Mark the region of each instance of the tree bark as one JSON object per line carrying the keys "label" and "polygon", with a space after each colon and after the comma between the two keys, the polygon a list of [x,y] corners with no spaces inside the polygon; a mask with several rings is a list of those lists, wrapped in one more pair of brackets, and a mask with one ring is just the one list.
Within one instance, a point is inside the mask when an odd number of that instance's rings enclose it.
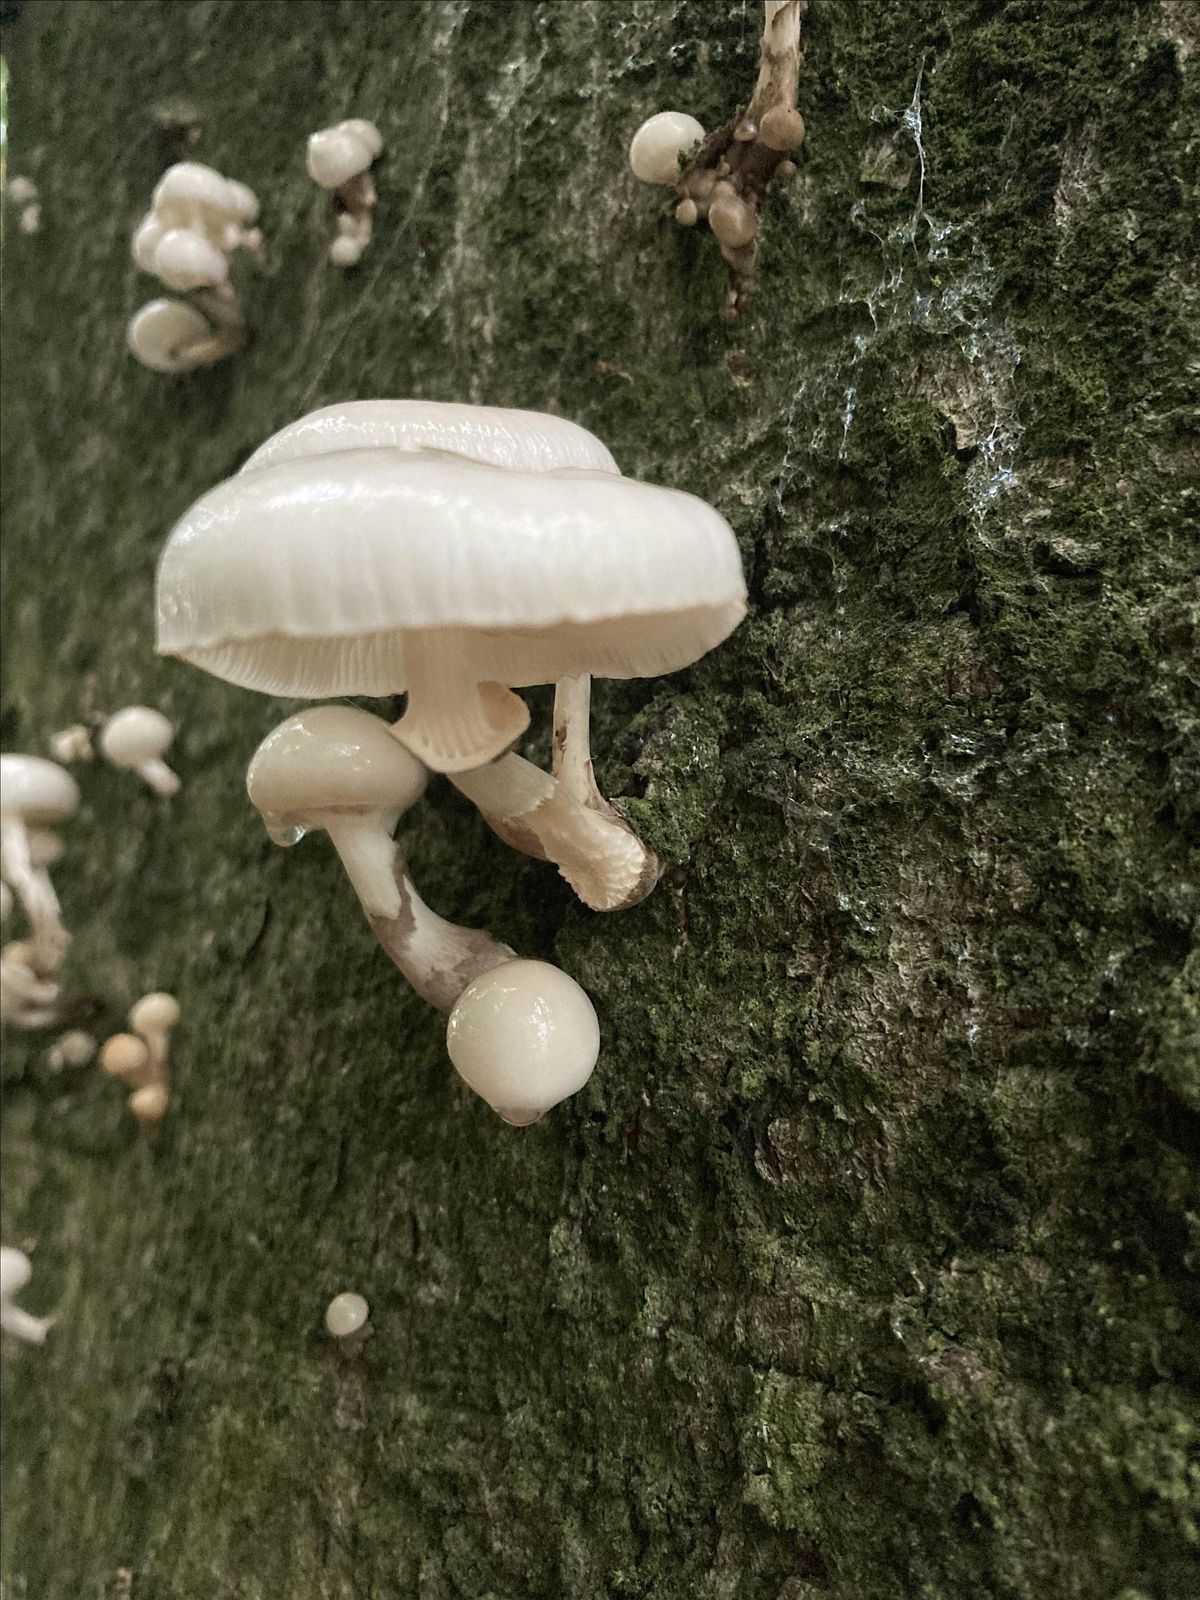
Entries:
{"label": "tree bark", "polygon": [[[6,1038],[4,1237],[34,1260],[22,1305],[57,1318],[43,1347],[5,1345],[4,1600],[635,1597],[747,1600],[1181,1600],[1195,1593],[1197,1015],[1197,612],[1193,408],[1195,20],[1177,0],[883,0],[869,8],[814,1],[804,20],[799,173],[763,203],[754,305],[727,326],[717,244],[627,171],[627,141],[647,114],[674,106],[713,128],[745,106],[756,78],[761,8],[722,0],[483,4],[43,3],[5,6],[9,172],[39,185],[40,231],[4,223],[4,748],[44,753],[55,730],[142,701],[175,719],[182,793],[167,803],[104,762],[77,769],[85,797],[56,876],[73,939],[65,979],[102,1038],[147,989],[180,997],[169,1113],[148,1141],[98,1068],[51,1073],[45,1034]],[[449,1070],[442,1018],[411,995],[376,947],[325,840],[273,849],[243,793],[245,763],[285,707],[152,655],[154,560],[173,518],[282,424],[336,399],[415,395],[556,410],[600,434],[625,472],[713,500],[741,539],[752,614],[724,648],[670,680],[594,685],[596,775],[668,870],[644,904],[610,917],[581,908],[550,866],[510,852],[447,782],[434,782],[399,837],[436,911],[567,969],[596,1001],[604,1048],[590,1086],[530,1131],[507,1129]],[[164,166],[186,153],[254,186],[263,201],[264,263],[235,269],[253,340],[240,355],[184,378],[146,372],[124,350],[126,321],[156,289],[129,261],[129,237]],[[305,175],[306,135],[350,115],[382,129],[374,239],[357,270],[330,265],[328,199]],[[324,1306],[342,1289],[368,1298],[373,1336],[350,1358],[323,1331]],[[523,756],[550,765],[551,695],[537,691]]]}

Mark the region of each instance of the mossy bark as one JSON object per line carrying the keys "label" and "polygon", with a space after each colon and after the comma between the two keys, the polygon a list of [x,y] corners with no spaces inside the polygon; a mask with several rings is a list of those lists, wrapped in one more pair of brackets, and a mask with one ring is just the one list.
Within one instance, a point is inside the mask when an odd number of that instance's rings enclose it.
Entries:
{"label": "mossy bark", "polygon": [[[811,6],[799,103],[810,129],[797,178],[764,205],[758,295],[743,322],[721,323],[724,272],[712,238],[674,226],[670,196],[630,177],[625,145],[645,114],[674,105],[718,126],[754,83],[760,8],[734,2],[295,4],[121,2],[8,5],[9,167],[40,186],[41,231],[25,235],[7,206],[4,245],[4,748],[43,751],[55,728],[143,700],[176,719],[183,793],[167,805],[103,763],[79,771],[85,798],[59,877],[74,939],[67,978],[104,1034],[145,989],[167,987],[183,1002],[169,1117],[149,1142],[96,1069],[53,1075],[41,1036],[7,1038],[3,1237],[34,1255],[28,1308],[59,1313],[45,1347],[5,1347],[5,1600],[542,1597],[1186,1600],[1196,1583],[1197,871],[1195,392],[1187,386],[1197,139],[1194,12],[1178,0],[901,0]],[[553,408],[597,431],[626,472],[712,499],[743,542],[753,613],[724,649],[672,680],[597,687],[594,741],[602,782],[671,867],[647,903],[611,918],[582,910],[549,868],[511,854],[443,782],[402,826],[417,882],[440,912],[566,967],[596,999],[604,1054],[590,1087],[532,1131],[509,1130],[447,1070],[442,1019],[404,990],[321,840],[274,850],[243,796],[244,763],[284,707],[152,655],[153,562],[172,518],[276,428],[325,401],[384,394]],[[180,110],[200,128],[190,153],[253,185],[263,199],[266,265],[238,269],[254,345],[220,368],[177,380],[143,371],[124,352],[124,324],[154,288],[129,262],[128,236],[176,142]],[[329,202],[304,175],[305,135],[348,114],[373,116],[385,135],[374,243],[356,272],[328,265]],[[322,1331],[324,1305],[343,1288],[369,1298],[374,1336],[348,1361]],[[548,758],[549,696],[537,693],[527,755]]]}

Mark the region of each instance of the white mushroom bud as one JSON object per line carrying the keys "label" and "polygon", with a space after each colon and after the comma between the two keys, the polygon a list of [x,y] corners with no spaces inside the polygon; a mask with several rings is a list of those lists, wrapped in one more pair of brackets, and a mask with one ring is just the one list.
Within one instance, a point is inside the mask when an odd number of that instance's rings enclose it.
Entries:
{"label": "white mushroom bud", "polygon": [[154,1081],[155,1072],[149,1047],[143,1039],[127,1032],[112,1036],[103,1043],[100,1052],[100,1065],[103,1072],[122,1081],[128,1088],[137,1089]]}
{"label": "white mushroom bud", "polygon": [[61,989],[53,979],[42,976],[35,964],[36,957],[32,941],[12,941],[0,949],[0,1021],[19,1028],[37,1029],[58,1026],[62,1021]]}
{"label": "white mushroom bud", "polygon": [[162,1119],[168,1107],[169,1093],[166,1083],[154,1081],[135,1090],[130,1096],[128,1102],[129,1109],[141,1124],[146,1127],[156,1126]]}
{"label": "white mushroom bud", "polygon": [[367,1327],[369,1316],[369,1303],[359,1294],[352,1292],[342,1292],[333,1298],[326,1309],[324,1319],[326,1328],[330,1335],[339,1341],[346,1341],[363,1332]]}
{"label": "white mushroom bud", "polygon": [[23,208],[19,217],[19,227],[21,232],[27,235],[37,234],[41,228],[41,206],[35,202]]}
{"label": "white mushroom bud", "polygon": [[150,269],[170,290],[185,291],[215,286],[227,282],[229,270],[226,254],[199,231],[174,227],[163,232],[153,252],[153,265]]}
{"label": "white mushroom bud", "polygon": [[600,1044],[599,1024],[590,999],[580,986],[561,970],[540,961],[516,960],[483,974],[465,989],[452,1010],[447,1027],[447,1046],[451,1061],[461,1076],[506,1122],[520,1127],[532,1123],[587,1082],[597,1061]]}
{"label": "white mushroom bud", "polygon": [[257,197],[246,185],[227,179],[214,169],[197,162],[182,162],[174,165],[163,174],[154,192],[151,213],[168,229],[182,228],[203,233],[218,247],[229,225],[251,223],[257,215]]}
{"label": "white mushroom bud", "polygon": [[242,347],[247,337],[245,326],[238,320],[214,328],[197,307],[182,301],[160,298],[146,304],[135,313],[128,326],[127,341],[131,353],[147,368],[166,373],[183,373],[220,361]]}
{"label": "white mushroom bud", "polygon": [[180,1020],[181,1010],[178,1000],[168,993],[157,991],[143,996],[130,1010],[128,1018],[132,1031],[146,1042],[149,1050],[150,1064],[157,1075],[165,1077],[169,1056],[169,1036]]}
{"label": "white mushroom bud", "polygon": [[180,788],[180,778],[161,758],[174,740],[174,727],[160,711],[140,705],[127,707],[113,714],[101,729],[98,740],[102,754],[115,766],[134,770],[157,795],[164,797],[174,796]]}
{"label": "white mushroom bud", "polygon": [[358,262],[371,239],[376,194],[369,168],[382,150],[382,138],[374,124],[363,119],[351,119],[311,135],[308,142],[306,161],[309,174],[319,185],[335,193],[337,235],[330,247],[330,258],[337,266],[348,267]]}
{"label": "white mushroom bud", "polygon": [[46,868],[33,862],[30,845],[30,830],[65,820],[79,809],[79,792],[72,776],[55,763],[34,756],[4,755],[0,757],[0,876],[20,899],[31,924],[34,970],[41,978],[53,975],[61,964],[70,938],[62,924],[58,900]]}
{"label": "white mushroom bud", "polygon": [[52,735],[49,741],[50,752],[56,762],[86,762],[92,760],[94,755],[89,728],[82,724],[74,724]]}
{"label": "white mushroom bud", "polygon": [[679,178],[681,157],[705,138],[705,128],[693,117],[682,112],[664,111],[652,116],[639,127],[632,140],[629,150],[629,164],[635,176],[644,182],[660,185],[674,185]]}
{"label": "white mushroom bud", "polygon": [[459,927],[437,916],[420,897],[392,834],[399,817],[424,793],[426,771],[392,735],[383,720],[345,705],[317,707],[289,719],[267,736],[251,761],[246,788],[273,841],[292,846],[309,831],[325,830],[338,853],[380,944],[423,999],[448,1012],[465,985],[486,968],[511,959],[513,952],[483,932]]}
{"label": "white mushroom bud", "polygon": [[28,1257],[22,1250],[6,1246],[0,1248],[0,1330],[27,1343],[43,1344],[54,1318],[37,1318],[14,1304],[15,1297],[29,1284],[33,1268]]}
{"label": "white mushroom bud", "polygon": [[9,197],[15,204],[26,205],[37,200],[39,192],[36,183],[25,175],[14,175],[8,182],[7,188]]}
{"label": "white mushroom bud", "polygon": [[47,1054],[47,1063],[52,1070],[59,1071],[68,1068],[81,1068],[86,1066],[95,1058],[98,1046],[94,1036],[82,1030],[72,1030],[61,1035]]}

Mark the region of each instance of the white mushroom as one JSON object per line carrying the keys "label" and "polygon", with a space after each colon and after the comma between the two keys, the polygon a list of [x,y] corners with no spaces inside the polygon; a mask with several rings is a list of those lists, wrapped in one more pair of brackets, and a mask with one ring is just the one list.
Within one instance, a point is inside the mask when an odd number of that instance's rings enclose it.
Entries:
{"label": "white mushroom", "polygon": [[174,727],[160,711],[144,706],[129,706],[115,713],[101,728],[98,741],[102,753],[114,766],[134,770],[157,795],[164,797],[174,796],[181,786],[177,774],[161,759],[174,739]]}
{"label": "white mushroom", "polygon": [[38,756],[0,755],[0,876],[21,900],[32,928],[33,968],[40,978],[55,974],[61,964],[70,938],[62,924],[58,900],[45,865],[37,866],[31,856],[30,829],[64,820],[77,812],[80,794],[73,778],[61,767]]}
{"label": "white mushroom", "polygon": [[367,1328],[370,1306],[361,1295],[353,1292],[342,1292],[333,1298],[326,1309],[324,1320],[327,1331],[334,1338],[340,1341],[350,1340]]}
{"label": "white mushroom", "polygon": [[82,724],[74,724],[52,735],[48,742],[51,754],[56,762],[86,762],[92,760],[94,755],[89,728]]}
{"label": "white mushroom", "polygon": [[[472,779],[462,785],[506,839],[521,833],[531,854],[554,858],[572,882],[574,869],[525,823],[530,794],[508,793],[514,761],[491,773],[478,771],[507,751],[527,726],[528,710],[511,688],[592,674],[626,677],[677,670],[720,642],[745,613],[745,587],[733,534],[715,510],[691,496],[623,479],[599,440],[555,418],[416,402],[366,402],[316,412],[270,439],[236,476],[205,495],[176,526],[159,565],[158,646],[230,681],[273,694],[330,696],[408,691],[408,709],[393,732],[430,767]],[[624,827],[588,782],[586,799],[616,832]],[[563,690],[564,708],[586,706],[587,684]]]}
{"label": "white mushroom", "polygon": [[379,943],[420,995],[443,1011],[448,1011],[466,984],[487,968],[511,959],[513,952],[483,932],[459,927],[437,916],[419,896],[392,833],[399,818],[423,793],[427,776],[422,766],[392,737],[385,722],[362,711],[341,705],[313,708],[287,720],[266,737],[251,761],[246,789],[275,843],[293,845],[308,831],[325,830],[338,853]]}
{"label": "white mushroom", "polygon": [[182,301],[160,298],[147,303],[136,312],[128,325],[127,340],[130,351],[142,364],[153,370],[168,373],[183,373],[220,361],[242,347],[246,343],[247,332],[240,320],[212,325],[196,306]]}
{"label": "white mushroom", "polygon": [[517,960],[495,968],[475,980],[461,994],[450,1015],[447,1028],[447,1050],[458,1073],[508,1124],[529,1125],[586,1083],[595,1067],[600,1045],[599,1025],[591,1001],[581,987],[561,970],[539,961]]}
{"label": "white mushroom", "polygon": [[129,1097],[128,1104],[130,1110],[140,1123],[147,1127],[153,1127],[161,1121],[168,1107],[169,1099],[169,1090],[165,1083],[154,1081],[135,1090]]}
{"label": "white mushroom", "polygon": [[176,997],[157,990],[144,996],[130,1009],[128,1020],[133,1033],[145,1041],[149,1051],[150,1065],[157,1076],[165,1079],[168,1067],[170,1034],[180,1021],[181,1009]]}
{"label": "white mushroom", "polygon": [[19,1028],[37,1029],[58,1026],[63,1021],[61,989],[52,978],[43,977],[35,965],[36,959],[32,941],[12,941],[0,949],[0,1021]]}
{"label": "white mushroom", "polygon": [[9,197],[15,204],[26,205],[37,200],[39,193],[36,183],[25,175],[15,175],[8,180],[7,189]]}
{"label": "white mushroom", "polygon": [[[258,203],[253,191],[243,184],[226,178],[214,169],[197,162],[181,162],[172,166],[163,174],[154,192],[150,215],[166,229],[185,229],[205,234],[212,243],[227,252],[238,244],[255,245],[256,238],[239,232],[257,218]],[[234,244],[230,243],[230,229],[239,230]]]}
{"label": "white mushroom", "polygon": [[76,1029],[62,1034],[47,1053],[47,1063],[52,1070],[60,1071],[66,1068],[81,1068],[86,1066],[95,1058],[98,1046],[95,1037],[85,1031]]}
{"label": "white mushroom", "polygon": [[629,151],[629,162],[634,175],[642,181],[659,185],[674,185],[679,178],[680,158],[705,138],[705,129],[695,118],[687,114],[673,111],[663,111],[652,116],[639,127],[632,140]]}
{"label": "white mushroom", "polygon": [[43,1343],[54,1319],[36,1317],[13,1304],[15,1298],[30,1281],[32,1269],[28,1256],[22,1251],[13,1247],[0,1247],[0,1330],[26,1342],[39,1344]]}
{"label": "white mushroom", "polygon": [[374,124],[363,119],[350,119],[309,136],[306,161],[309,175],[322,187],[333,191],[336,218],[337,234],[330,248],[330,259],[344,268],[356,264],[370,241],[376,200],[375,186],[368,170],[382,150],[382,138]]}
{"label": "white mushroom", "polygon": [[150,1049],[145,1040],[130,1033],[121,1033],[112,1036],[105,1041],[100,1050],[100,1067],[105,1074],[120,1079],[131,1091],[147,1085],[155,1080],[156,1075]]}

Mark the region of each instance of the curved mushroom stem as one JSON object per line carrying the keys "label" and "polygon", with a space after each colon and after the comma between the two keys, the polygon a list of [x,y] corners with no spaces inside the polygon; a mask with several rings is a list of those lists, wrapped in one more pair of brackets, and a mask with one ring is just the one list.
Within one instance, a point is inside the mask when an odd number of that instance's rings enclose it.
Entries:
{"label": "curved mushroom stem", "polygon": [[402,852],[377,819],[350,816],[326,823],[326,829],[357,893],[378,942],[422,998],[447,1014],[463,989],[481,973],[516,958],[511,948],[492,939],[485,931],[463,928],[440,917],[423,901],[413,884]]}
{"label": "curved mushroom stem", "polygon": [[394,737],[431,769],[452,774],[477,767],[506,752],[529,724],[529,709],[519,697],[501,683],[477,681],[463,646],[451,631],[431,630],[425,634],[411,634],[405,642],[405,665],[408,688],[408,708],[391,729]]}
{"label": "curved mushroom stem", "polygon": [[745,119],[757,126],[767,111],[777,106],[795,111],[801,53],[801,18],[806,7],[797,0],[764,0],[764,21],[758,77]]}
{"label": "curved mushroom stem", "polygon": [[[510,846],[537,859],[552,861],[583,903],[598,911],[625,909],[640,902],[650,893],[662,871],[661,864],[612,808],[603,801],[590,776],[590,758],[580,765],[577,738],[570,751],[575,782],[583,786],[587,799],[568,788],[567,772],[558,780],[513,753],[475,770],[450,774],[450,781],[474,804],[492,829]],[[582,680],[586,697],[588,680]]]}
{"label": "curved mushroom stem", "polygon": [[25,1311],[10,1301],[4,1301],[0,1308],[0,1331],[27,1342],[39,1344],[43,1343],[53,1322],[53,1318],[39,1318]]}
{"label": "curved mushroom stem", "polygon": [[135,770],[147,785],[160,797],[169,798],[177,794],[181,786],[181,781],[178,775],[161,759],[154,758],[137,764]]}
{"label": "curved mushroom stem", "polygon": [[23,822],[15,815],[0,817],[0,875],[21,900],[30,923],[33,967],[38,976],[48,976],[57,972],[62,964],[70,938],[62,923],[59,903],[48,873],[34,866],[31,859],[28,833]]}
{"label": "curved mushroom stem", "polygon": [[231,283],[227,281],[222,285],[194,291],[190,298],[197,308],[216,325],[209,338],[183,348],[179,352],[180,357],[199,365],[213,364],[235,353],[248,342],[248,330],[236,294]]}

